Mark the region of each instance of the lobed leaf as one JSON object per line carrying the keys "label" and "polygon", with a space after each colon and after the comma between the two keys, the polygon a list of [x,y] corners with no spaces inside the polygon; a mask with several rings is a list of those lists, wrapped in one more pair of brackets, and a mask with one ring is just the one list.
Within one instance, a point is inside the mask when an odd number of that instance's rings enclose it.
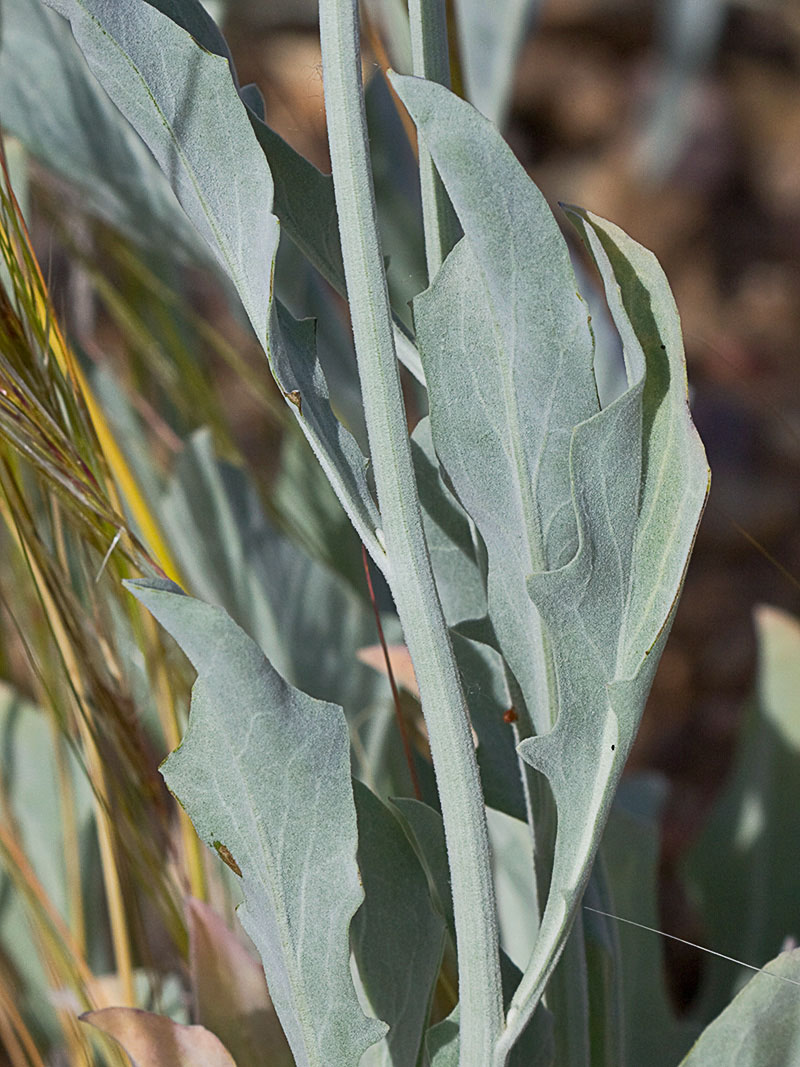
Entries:
{"label": "lobed leaf", "polygon": [[629,752],[673,614],[708,487],[708,468],[689,413],[679,318],[666,280],[654,257],[616,227],[587,212],[571,211],[600,271],[612,315],[622,340],[628,380],[628,391],[600,412],[591,363],[592,343],[564,243],[546,205],[494,128],[470,107],[437,85],[395,76],[394,83],[431,152],[463,226],[465,238],[453,251],[429,290],[415,302],[419,343],[429,385],[434,443],[444,467],[487,547],[489,613],[504,656],[519,682],[537,734],[519,746],[524,759],[547,777],[557,807],[558,825],[550,889],[536,946],[498,1044],[496,1063],[502,1065],[553,970],[590,871],[617,782]]}
{"label": "lobed leaf", "polygon": [[554,638],[554,661],[559,690],[559,719],[550,735],[525,741],[520,749],[524,758],[548,777],[558,807],[558,831],[550,895],[530,973],[542,968],[538,988],[552,965],[546,958],[555,952],[582,890],[668,634],[708,488],[708,470],[702,446],[690,418],[679,318],[667,282],[655,258],[619,229],[587,212],[574,213],[600,270],[612,314],[622,339],[630,385],[627,392],[596,416],[576,427],[569,456],[579,533],[579,549],[573,560],[560,570],[531,576],[527,586]]}
{"label": "lobed leaf", "polygon": [[578,546],[569,475],[569,441],[573,426],[599,409],[592,371],[592,342],[585,307],[577,295],[566,245],[544,200],[493,126],[472,108],[441,87],[415,78],[391,78],[429,149],[466,234],[447,259],[431,287],[413,302],[418,342],[428,384],[431,425],[435,449],[459,499],[483,537],[488,557],[488,608],[500,648],[521,689],[537,733],[545,733],[555,722],[551,654],[539,614],[524,585],[529,574],[563,565]]}
{"label": "lobed leaf", "polygon": [[348,729],[341,709],[305,695],[282,679],[250,638],[220,609],[182,595],[177,586],[165,581],[136,581],[125,584],[175,638],[197,670],[189,727],[181,745],[163,764],[163,777],[189,814],[200,836],[241,876],[244,901],[239,910],[240,920],[260,953],[276,1010],[298,1066],[357,1063],[361,1054],[385,1033],[385,1025],[363,1015],[350,974],[348,934],[351,919],[363,898],[356,861],[357,831],[350,775]]}
{"label": "lobed leaf", "polygon": [[[384,794],[403,791],[409,779],[400,741],[393,728],[384,737],[384,721],[393,721],[389,684],[358,660],[358,651],[376,640],[374,613],[344,580],[278,532],[266,517],[258,492],[243,470],[216,458],[210,433],[204,429],[190,436],[161,502],[162,521],[189,587],[196,596],[222,607],[252,637],[285,680],[311,696],[343,706],[353,738],[354,772]],[[389,641],[400,636],[396,618],[388,616],[382,621]],[[357,575],[363,588],[363,567],[359,551]]]}

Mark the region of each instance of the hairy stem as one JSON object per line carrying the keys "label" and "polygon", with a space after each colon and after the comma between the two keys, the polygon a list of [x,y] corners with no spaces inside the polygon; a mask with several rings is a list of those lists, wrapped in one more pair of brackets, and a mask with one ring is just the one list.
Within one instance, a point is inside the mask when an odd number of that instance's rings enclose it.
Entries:
{"label": "hairy stem", "polygon": [[347,288],[371,454],[389,564],[387,574],[417,676],[438,784],[450,863],[459,963],[461,1010],[460,1067],[486,1067],[503,1023],[495,900],[484,806],[465,698],[435,584],[423,530],[400,385],[382,255],[378,236],[362,94],[357,0],[320,0],[320,30],[329,142]]}

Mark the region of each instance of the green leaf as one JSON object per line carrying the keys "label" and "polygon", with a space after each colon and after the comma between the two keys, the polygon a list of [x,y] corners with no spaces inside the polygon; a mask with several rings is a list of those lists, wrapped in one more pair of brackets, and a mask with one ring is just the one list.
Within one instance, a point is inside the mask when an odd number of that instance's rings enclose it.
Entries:
{"label": "green leaf", "polygon": [[458,22],[459,49],[467,97],[474,106],[499,127],[503,126],[507,114],[517,59],[533,18],[541,5],[539,0],[502,0],[488,5],[482,0],[456,0],[455,6]]}
{"label": "green leaf", "polygon": [[521,687],[538,734],[519,746],[524,759],[547,777],[557,806],[558,826],[550,890],[535,949],[497,1047],[496,1064],[501,1066],[541,994],[561,951],[586,881],[672,618],[707,491],[709,469],[690,418],[679,319],[669,288],[656,259],[614,226],[586,212],[572,211],[599,268],[612,315],[623,342],[629,390],[600,412],[591,365],[591,339],[563,241],[546,205],[489,122],[441,87],[414,79],[393,79],[430,150],[466,234],[445,263],[430,290],[415,302],[419,343],[429,385],[434,443],[447,474],[487,545],[489,612],[503,652]]}
{"label": "green leaf", "polygon": [[518,819],[526,820],[526,807],[522,781],[522,768],[515,747],[515,735],[512,725],[505,721],[504,716],[512,704],[506,680],[504,663],[500,655],[489,645],[466,638],[456,631],[452,635],[453,645],[469,708],[472,725],[478,739],[476,755],[486,804]]}
{"label": "green leaf", "polygon": [[210,259],[207,249],[175,199],[155,160],[90,72],[73,39],[67,24],[37,0],[15,0],[2,4],[2,35],[0,39],[0,93],[3,127],[17,137],[36,158],[81,190],[81,205],[123,231],[128,237],[173,256],[178,250],[192,258]]}
{"label": "green leaf", "polygon": [[610,309],[621,336],[630,385],[627,392],[598,415],[575,428],[569,459],[581,546],[574,559],[560,570],[532,576],[527,585],[552,635],[560,705],[558,722],[551,734],[522,743],[523,758],[548,776],[558,809],[558,831],[550,895],[531,969],[545,975],[584,885],[627,756],[630,751],[674,612],[708,488],[708,470],[702,446],[690,418],[679,318],[664,275],[655,258],[616,227],[586,212],[580,214],[585,237],[603,278]]}
{"label": "green leaf", "polygon": [[482,546],[473,522],[447,487],[435,452],[431,433],[430,420],[426,415],[416,426],[412,435],[412,453],[426,536],[439,595],[446,620],[451,628],[464,621],[483,618],[487,610],[485,580],[481,560]]}
{"label": "green leaf", "polygon": [[527,822],[488,807],[487,815],[495,881],[501,946],[521,973],[529,959],[535,943],[538,926],[538,911],[533,889],[533,838]]}
{"label": "green leaf", "polygon": [[[605,830],[600,852],[606,868],[611,902],[594,906],[655,930],[660,926],[657,896],[660,843],[660,817],[664,793],[662,781],[651,778],[628,779],[622,784]],[[676,1018],[669,999],[665,975],[663,940],[658,934],[639,929],[625,922],[615,923],[620,955],[624,1032],[624,1062],[631,1065],[646,1064],[650,1067],[673,1067],[686,1052],[697,1032],[697,1026]]]}
{"label": "green leaf", "polygon": [[[294,321],[272,297],[272,274],[279,236],[279,223],[272,211],[274,189],[271,173],[248,120],[248,112],[238,95],[227,59],[198,45],[186,30],[146,2],[123,7],[111,0],[44,0],[70,20],[77,43],[95,74],[152,152],[188,216],[235,287],[257,337],[266,352],[272,373],[354,525],[379,566],[385,566],[385,555],[376,533],[381,521],[366,482],[365,459],[354,439],[336,420],[330,408],[327,386],[316,356],[313,323]],[[178,11],[195,10],[196,6],[184,1]]]}
{"label": "green leaf", "polygon": [[270,997],[262,967],[220,917],[207,904],[190,898],[186,908],[189,938],[189,961],[195,1020],[218,1037],[235,1058],[237,1067],[261,1067],[266,1062],[272,1067],[294,1067],[294,1062]]}
{"label": "green leaf", "polygon": [[361,782],[354,785],[359,829],[359,863],[365,891],[365,902],[353,922],[352,944],[363,988],[371,1009],[390,1025],[389,1034],[362,1057],[361,1067],[406,1066],[416,1064],[421,1047],[443,950],[445,923],[432,906],[426,876],[397,818]]}
{"label": "green leaf", "polygon": [[[755,616],[759,653],[756,699],[747,710],[731,776],[713,808],[706,827],[690,853],[687,873],[692,893],[704,918],[708,946],[715,950],[760,967],[780,949],[786,938],[798,939],[797,874],[798,862],[796,842],[800,839],[800,622],[776,608],[761,606]],[[696,1015],[706,1023],[728,1003],[741,977],[740,969],[720,959],[709,958]]]}
{"label": "green leaf", "polygon": [[524,585],[529,574],[563,565],[573,556],[578,543],[569,476],[569,441],[573,426],[598,410],[592,370],[592,344],[585,307],[577,295],[566,245],[544,200],[494,128],[472,108],[438,85],[396,75],[392,80],[429,149],[466,234],[450,255],[430,288],[413,302],[418,342],[428,384],[433,438],[436,451],[459,499],[481,533],[488,555],[488,610],[504,657],[517,679],[538,734],[546,732],[556,720],[549,683],[552,673],[551,655],[538,612]]}
{"label": "green leaf", "polygon": [[[2,786],[4,822],[10,822],[38,880],[57,913],[67,920],[69,916],[62,799],[58,785],[59,771],[52,724],[46,712],[22,697],[10,686],[0,680],[0,782]],[[20,1005],[54,1041],[60,1032],[52,1000],[51,978],[42,962],[39,946],[42,931],[36,929],[37,913],[28,909],[21,886],[16,882],[12,858],[0,848],[0,942],[8,970],[15,976]],[[75,797],[73,817],[80,840],[80,862],[88,904],[99,915],[103,915],[103,886],[96,860],[91,789],[77,756],[59,736],[56,743],[63,745],[64,772]]]}
{"label": "green leaf", "polygon": [[[256,137],[268,162],[274,181],[274,211],[294,243],[340,295],[345,296],[346,289],[332,179],[320,171],[296,151],[265,123],[263,100],[256,86],[250,85],[239,89]],[[238,87],[233,60],[224,37],[197,0],[147,0],[192,35],[203,48],[227,60]],[[395,330],[398,357],[416,378],[424,384],[419,358],[413,344],[397,326]],[[395,294],[395,308],[401,322],[408,317],[403,290]],[[394,205],[398,207],[401,201],[393,187],[386,191],[392,196]],[[406,244],[414,227],[404,233]]]}
{"label": "green leaf", "polygon": [[722,1064],[738,1067],[796,1067],[800,1060],[800,949],[782,954],[767,965],[766,972],[755,975],[719,1017],[705,1030],[689,1053],[681,1063],[681,1067],[717,1067]]}
{"label": "green leaf", "polygon": [[[312,696],[342,705],[352,733],[355,772],[384,795],[407,790],[408,772],[397,731],[392,724],[385,737],[384,722],[393,723],[389,682],[357,659],[357,651],[376,642],[375,614],[344,580],[279,533],[266,518],[258,493],[245,471],[216,458],[209,432],[201,429],[188,440],[162,501],[161,515],[173,552],[193,594],[224,609],[254,639],[283,678]],[[400,640],[400,629],[395,617],[387,616],[382,620],[388,641]],[[358,553],[359,577],[364,588],[363,565]]]}
{"label": "green leaf", "polygon": [[163,777],[189,814],[200,836],[241,876],[244,901],[239,910],[240,919],[261,955],[272,998],[298,1066],[357,1062],[362,1052],[382,1036],[386,1026],[363,1015],[350,975],[348,937],[349,924],[363,897],[356,862],[357,830],[350,775],[347,726],[341,708],[311,698],[285,683],[254,643],[222,610],[184,596],[172,582],[126,582],[127,587],[174,637],[198,671],[189,726],[182,744],[163,764]]}
{"label": "green leaf", "polygon": [[132,1008],[113,1007],[83,1014],[80,1020],[100,1030],[117,1041],[129,1056],[133,1067],[199,1067],[237,1067],[229,1052],[215,1035],[201,1026],[179,1024],[164,1016]]}

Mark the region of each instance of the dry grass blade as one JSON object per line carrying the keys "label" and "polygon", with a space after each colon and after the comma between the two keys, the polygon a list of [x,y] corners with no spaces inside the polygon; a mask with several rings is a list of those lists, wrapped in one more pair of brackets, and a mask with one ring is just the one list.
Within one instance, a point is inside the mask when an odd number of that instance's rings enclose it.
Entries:
{"label": "dry grass blade", "polygon": [[[173,845],[171,806],[157,770],[165,742],[142,724],[141,700],[157,700],[163,735],[173,745],[179,732],[177,710],[186,700],[184,672],[163,670],[164,649],[153,626],[123,592],[119,579],[132,573],[175,572],[158,529],[78,365],[60,331],[13,192],[0,145],[0,163],[6,183],[0,190],[0,251],[9,283],[0,289],[0,535],[4,529],[0,587],[5,613],[22,635],[17,682],[35,697],[54,725],[56,754],[64,741],[76,753],[92,787],[94,822],[104,887],[85,916],[82,901],[90,891],[75,855],[76,828],[69,776],[60,775],[61,816],[60,841],[74,853],[64,857],[69,907],[65,918],[49,898],[26,851],[37,845],[16,835],[10,804],[4,802],[0,830],[0,865],[25,910],[44,969],[57,999],[53,1006],[69,1063],[93,1063],[88,1035],[76,1022],[75,1010],[94,1007],[96,980],[87,955],[110,932],[110,949],[102,950],[130,1005],[142,996],[134,979],[137,968],[155,969],[157,943],[160,966],[174,969],[187,946],[181,899],[187,883],[202,893],[203,871],[194,834],[182,855]],[[43,1050],[27,1042],[24,1015],[13,1017],[5,1009],[9,985],[0,990],[0,1036],[19,1063],[39,1064]],[[152,696],[134,688],[127,661],[138,643],[160,675]],[[131,529],[125,513],[131,514],[165,570]],[[116,1066],[125,1058],[113,1051],[104,1061]],[[181,873],[187,860],[192,876]]]}

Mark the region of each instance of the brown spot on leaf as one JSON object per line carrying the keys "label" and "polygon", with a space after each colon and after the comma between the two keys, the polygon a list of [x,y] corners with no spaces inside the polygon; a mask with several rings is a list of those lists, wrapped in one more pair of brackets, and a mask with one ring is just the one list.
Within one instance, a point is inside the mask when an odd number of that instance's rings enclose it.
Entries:
{"label": "brown spot on leaf", "polygon": [[214,841],[213,845],[222,860],[237,876],[242,877],[242,871],[229,850],[225,845],[218,841]]}

